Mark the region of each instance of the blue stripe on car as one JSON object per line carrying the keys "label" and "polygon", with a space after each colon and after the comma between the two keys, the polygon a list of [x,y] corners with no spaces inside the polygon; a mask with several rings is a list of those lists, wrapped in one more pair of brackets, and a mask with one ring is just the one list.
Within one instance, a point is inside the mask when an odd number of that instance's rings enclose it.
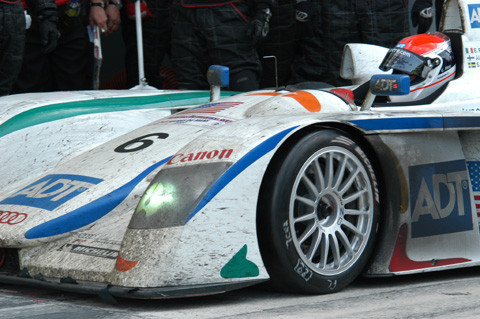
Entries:
{"label": "blue stripe on car", "polygon": [[252,164],[276,147],[281,140],[289,133],[297,127],[291,127],[271,137],[257,146],[249,152],[242,158],[232,166],[214,183],[187,219],[185,223],[186,223],[196,214],[236,177]]}
{"label": "blue stripe on car", "polygon": [[370,131],[398,130],[413,129],[443,129],[443,117],[421,117],[419,118],[387,118],[369,119],[353,120],[349,122],[360,127],[365,130]]}
{"label": "blue stripe on car", "polygon": [[445,117],[444,120],[444,124],[445,128],[453,129],[456,128],[469,128],[480,127],[480,117]]}
{"label": "blue stripe on car", "polygon": [[383,118],[369,119],[351,120],[349,122],[367,131],[388,131],[403,130],[426,129],[456,129],[480,127],[480,117],[443,117],[439,116],[437,117],[417,117],[395,118]]}

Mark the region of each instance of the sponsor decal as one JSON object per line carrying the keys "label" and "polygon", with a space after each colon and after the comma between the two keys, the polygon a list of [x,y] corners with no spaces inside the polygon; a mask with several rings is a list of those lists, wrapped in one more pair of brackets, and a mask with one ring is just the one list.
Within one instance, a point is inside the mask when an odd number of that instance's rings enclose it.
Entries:
{"label": "sponsor decal", "polygon": [[447,73],[445,73],[443,74],[438,76],[437,79],[440,80],[441,80],[446,77],[448,77],[452,76]]}
{"label": "sponsor decal", "polygon": [[163,124],[187,125],[206,127],[217,127],[224,124],[229,123],[234,121],[230,119],[201,115],[174,115],[158,123]]}
{"label": "sponsor decal", "polygon": [[155,169],[161,166],[167,162],[169,158],[166,158],[152,165],[142,172],[132,180],[103,196],[94,200],[89,203],[70,212],[29,229],[25,234],[25,238],[32,239],[42,238],[62,234],[79,229],[96,221],[106,215],[119,205],[143,179]]}
{"label": "sponsor decal", "polygon": [[470,47],[465,49],[467,63],[467,67],[470,68],[480,68],[480,48],[476,48]]}
{"label": "sponsor decal", "polygon": [[475,209],[479,223],[479,228],[480,226],[480,162],[478,161],[468,161],[467,164],[469,174],[472,187],[472,190],[474,198]]}
{"label": "sponsor decal", "polygon": [[229,158],[233,152],[233,149],[222,149],[224,150],[201,151],[201,152],[185,154],[177,154],[172,157],[167,163],[167,165],[172,165],[172,164],[204,160],[209,160],[218,159]]}
{"label": "sponsor decal", "polygon": [[392,272],[397,272],[414,270],[418,269],[431,268],[449,265],[470,262],[472,261],[470,259],[462,258],[432,259],[430,260],[419,261],[415,261],[409,258],[407,254],[407,246],[408,228],[407,224],[404,224],[400,227],[397,239],[393,254],[390,262],[389,269]]}
{"label": "sponsor decal", "polygon": [[480,28],[480,4],[469,4],[468,7],[471,28]]}
{"label": "sponsor decal", "polygon": [[462,160],[413,166],[409,167],[410,197],[412,234],[412,238],[431,236],[473,230],[468,174],[466,168],[466,162]]}
{"label": "sponsor decal", "polygon": [[11,204],[35,207],[51,211],[97,184],[103,181],[103,180],[96,178],[78,175],[73,175],[56,174],[52,175],[48,175],[33,183],[0,202],[0,204]]}
{"label": "sponsor decal", "polygon": [[26,213],[22,213],[10,211],[4,211],[0,210],[0,224],[16,225],[22,222],[27,219],[27,215]]}
{"label": "sponsor decal", "polygon": [[397,90],[398,88],[399,81],[395,79],[387,79],[383,78],[381,79],[377,79],[374,84],[374,88],[379,91],[387,92],[391,92]]}
{"label": "sponsor decal", "polygon": [[80,254],[110,259],[117,259],[118,254],[118,250],[94,247],[74,244],[65,244],[58,249],[58,251],[62,251],[67,252]]}
{"label": "sponsor decal", "polygon": [[99,234],[83,233],[77,233],[78,239],[75,241],[80,242],[89,242],[102,244],[113,245],[119,245],[121,244],[121,240],[116,240],[108,238],[99,238]]}
{"label": "sponsor decal", "polygon": [[467,54],[480,54],[480,48],[477,48],[469,47],[465,49]]}
{"label": "sponsor decal", "polygon": [[242,102],[213,102],[215,103],[210,103],[191,109],[180,112],[181,115],[192,113],[203,113],[214,114],[219,112],[233,107],[244,103]]}

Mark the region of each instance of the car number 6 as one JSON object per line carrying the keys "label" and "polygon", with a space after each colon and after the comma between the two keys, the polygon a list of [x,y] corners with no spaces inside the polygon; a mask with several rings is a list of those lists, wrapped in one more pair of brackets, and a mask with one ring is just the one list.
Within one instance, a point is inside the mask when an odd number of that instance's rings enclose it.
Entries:
{"label": "car number 6", "polygon": [[[154,142],[152,139],[148,139],[148,137],[152,137],[156,135],[157,139],[166,139],[169,135],[166,133],[155,133],[151,134],[145,135],[129,141],[117,147],[114,151],[120,153],[122,153],[135,152],[151,146]],[[140,145],[136,147],[130,148],[128,147],[133,147],[131,146],[137,144],[140,143]]]}

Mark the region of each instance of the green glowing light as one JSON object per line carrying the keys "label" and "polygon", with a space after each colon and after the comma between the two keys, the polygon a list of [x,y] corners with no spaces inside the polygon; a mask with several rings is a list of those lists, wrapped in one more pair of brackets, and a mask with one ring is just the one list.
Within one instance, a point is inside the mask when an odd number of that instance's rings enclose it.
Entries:
{"label": "green glowing light", "polygon": [[146,217],[156,214],[160,210],[161,206],[172,203],[174,200],[175,187],[172,185],[165,185],[159,182],[151,185],[147,190],[141,200],[137,208],[136,213],[145,212]]}

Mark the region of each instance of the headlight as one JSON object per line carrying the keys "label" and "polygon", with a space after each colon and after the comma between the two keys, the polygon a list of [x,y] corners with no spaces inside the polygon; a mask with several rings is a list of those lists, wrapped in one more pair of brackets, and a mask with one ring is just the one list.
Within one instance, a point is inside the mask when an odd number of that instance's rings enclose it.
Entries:
{"label": "headlight", "polygon": [[148,229],[161,228],[184,225],[193,211],[198,205],[202,199],[216,181],[233,164],[225,162],[223,163],[214,163],[162,169],[153,180],[142,197],[131,220],[128,228],[133,229]]}

